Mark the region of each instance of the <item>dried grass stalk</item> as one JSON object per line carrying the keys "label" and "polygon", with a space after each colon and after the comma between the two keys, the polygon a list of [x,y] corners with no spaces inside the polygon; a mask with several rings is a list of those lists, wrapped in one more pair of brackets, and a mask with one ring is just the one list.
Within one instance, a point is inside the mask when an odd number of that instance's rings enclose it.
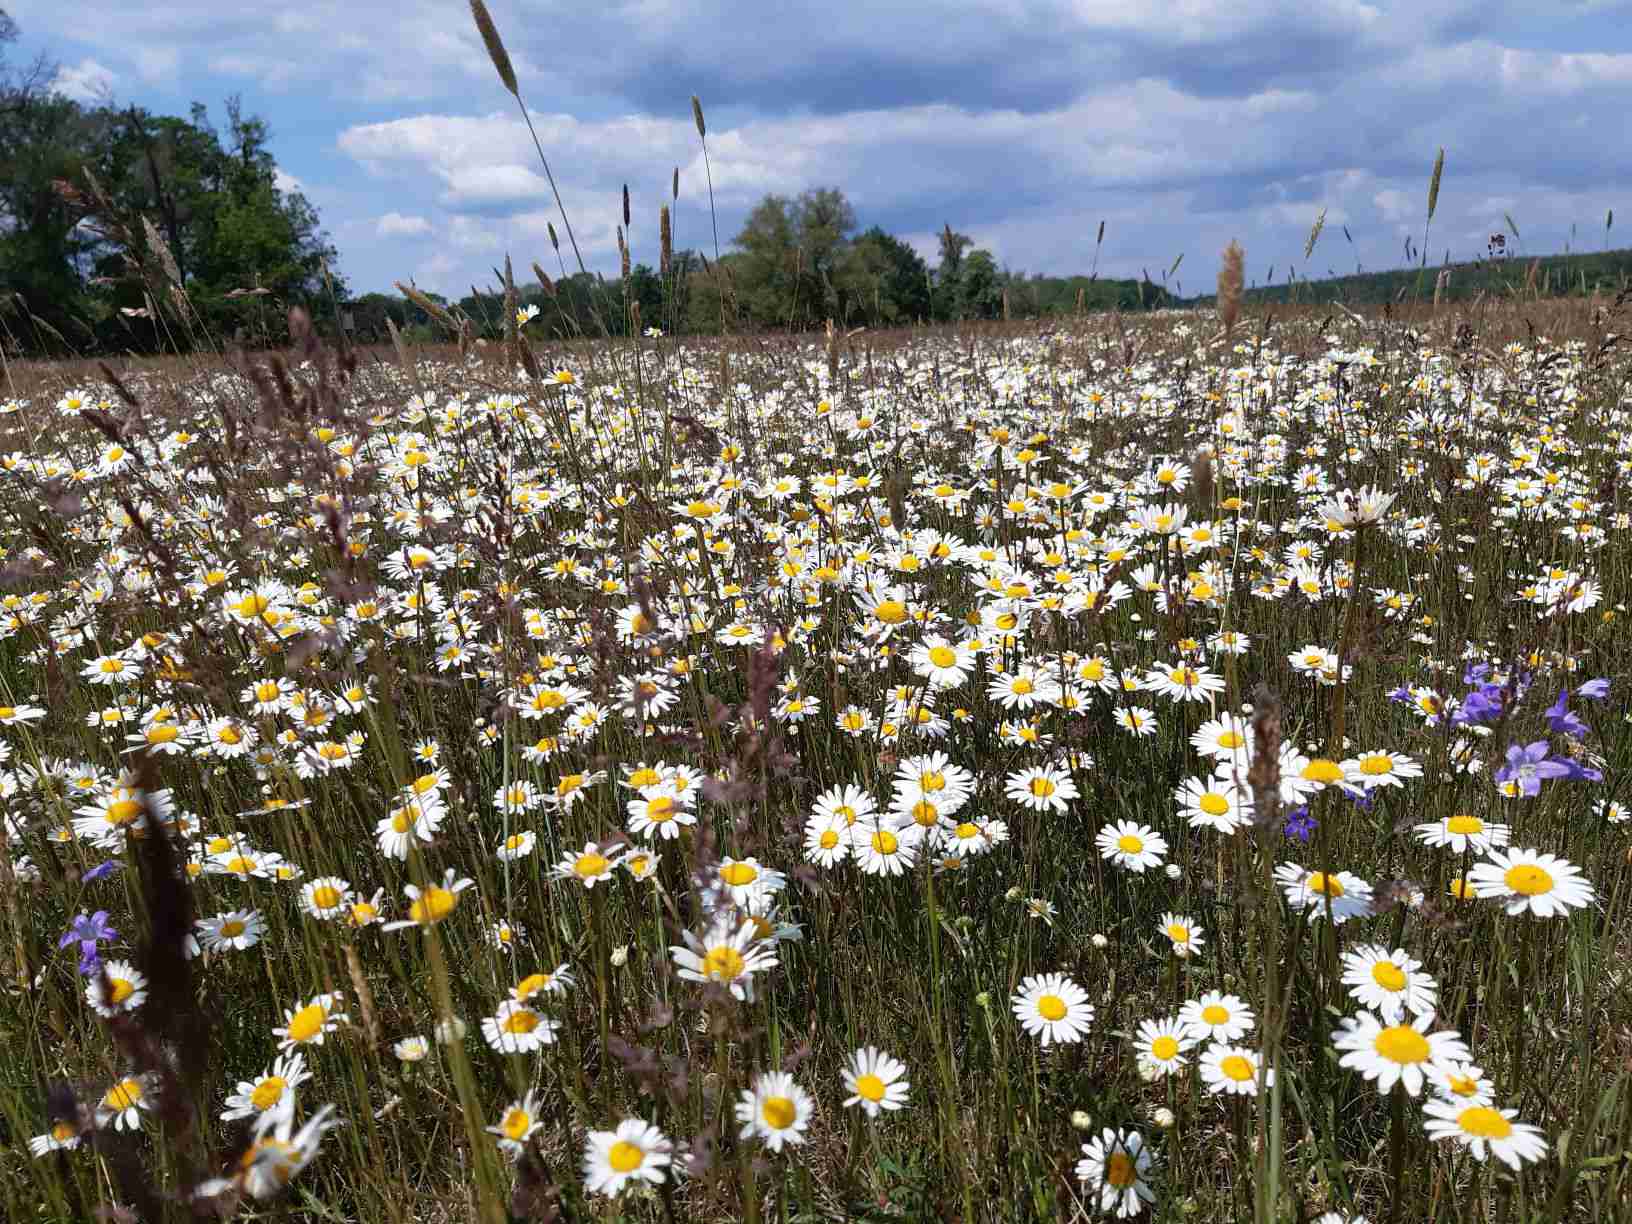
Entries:
{"label": "dried grass stalk", "polygon": [[1220,317],[1227,337],[1231,333],[1240,316],[1244,286],[1244,251],[1234,239],[1224,250],[1218,277],[1217,298]]}
{"label": "dried grass stalk", "polygon": [[1429,184],[1427,217],[1430,222],[1435,214],[1445,159],[1445,148],[1440,147],[1437,154]]}
{"label": "dried grass stalk", "polygon": [[694,120],[700,139],[706,139],[706,123],[698,95],[692,95],[691,103]]}
{"label": "dried grass stalk", "polygon": [[517,79],[511,60],[488,10],[483,0],[470,0],[470,6],[476,26],[504,87],[519,100],[519,91]]}
{"label": "dried grass stalk", "polygon": [[668,206],[661,206],[659,222],[660,254],[660,274],[665,277],[670,276],[672,269],[672,234],[670,210]]}

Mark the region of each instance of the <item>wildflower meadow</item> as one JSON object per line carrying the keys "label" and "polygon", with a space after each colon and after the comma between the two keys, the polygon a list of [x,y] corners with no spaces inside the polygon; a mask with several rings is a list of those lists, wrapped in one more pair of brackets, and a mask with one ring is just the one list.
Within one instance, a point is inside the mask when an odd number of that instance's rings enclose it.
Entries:
{"label": "wildflower meadow", "polygon": [[8,372],[0,391],[0,1134],[0,1203],[8,1220],[618,1221],[1027,1220],[1560,1222],[1632,1219],[1632,638],[1632,403],[1628,292],[1554,303],[1532,294],[1451,306],[1243,308],[1236,248],[1215,308],[806,336],[547,338],[537,309],[510,307],[503,342],[359,349],[292,313],[288,351]]}

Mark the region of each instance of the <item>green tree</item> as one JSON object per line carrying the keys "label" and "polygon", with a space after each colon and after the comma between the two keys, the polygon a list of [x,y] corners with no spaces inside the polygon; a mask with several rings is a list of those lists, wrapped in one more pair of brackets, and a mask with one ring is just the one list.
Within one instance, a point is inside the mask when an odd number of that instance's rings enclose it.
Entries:
{"label": "green tree", "polygon": [[791,205],[785,197],[772,194],[766,197],[752,210],[732,242],[740,251],[740,258],[732,260],[729,268],[728,313],[732,305],[748,320],[763,326],[790,325],[798,308],[797,294],[801,259],[798,232]]}
{"label": "green tree", "polygon": [[874,325],[897,325],[930,318],[930,278],[926,262],[907,244],[876,226],[856,237],[841,260],[834,280],[845,303],[844,318],[846,322],[865,321]]}
{"label": "green tree", "polygon": [[1002,276],[992,253],[982,248],[971,251],[962,260],[958,278],[958,317],[988,319],[997,317],[1001,310]]}
{"label": "green tree", "polygon": [[961,317],[963,298],[961,286],[964,252],[973,245],[973,240],[967,235],[953,231],[948,222],[939,237],[939,254],[932,301],[934,319],[946,321]]}

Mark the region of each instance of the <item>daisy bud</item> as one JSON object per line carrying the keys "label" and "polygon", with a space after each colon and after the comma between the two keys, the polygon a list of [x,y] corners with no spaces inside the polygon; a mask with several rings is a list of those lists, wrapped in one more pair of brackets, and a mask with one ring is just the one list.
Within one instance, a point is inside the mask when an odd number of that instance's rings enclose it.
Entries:
{"label": "daisy bud", "polygon": [[1163,1070],[1152,1062],[1142,1059],[1137,1063],[1137,1072],[1141,1081],[1147,1083],[1153,1083],[1164,1074]]}
{"label": "daisy bud", "polygon": [[1093,1122],[1091,1117],[1085,1110],[1075,1110],[1070,1117],[1071,1124],[1077,1131],[1087,1131],[1092,1128]]}
{"label": "daisy bud", "polygon": [[1157,1128],[1165,1130],[1171,1128],[1174,1124],[1176,1119],[1172,1110],[1164,1106],[1157,1106],[1151,1110],[1151,1120]]}
{"label": "daisy bud", "polygon": [[1168,863],[1164,869],[1165,873],[1170,880],[1178,881],[1182,875],[1182,870],[1178,864],[1174,863]]}
{"label": "daisy bud", "polygon": [[452,1044],[463,1040],[467,1032],[468,1026],[460,1017],[450,1017],[437,1023],[434,1030],[435,1039],[441,1044]]}
{"label": "daisy bud", "polygon": [[1108,938],[1102,933],[1095,933],[1091,938],[1091,943],[1096,949],[1103,950],[1108,946],[1109,942]]}
{"label": "daisy bud", "polygon": [[1023,893],[1020,887],[1016,886],[1010,888],[1005,895],[1005,899],[1010,902],[1018,902],[1022,897]]}
{"label": "daisy bud", "polygon": [[975,1004],[983,1009],[989,1008],[991,1000],[989,992],[985,991],[980,991],[974,998]]}
{"label": "daisy bud", "polygon": [[610,955],[610,962],[613,968],[621,968],[627,963],[629,949],[627,944],[620,945],[613,949]]}

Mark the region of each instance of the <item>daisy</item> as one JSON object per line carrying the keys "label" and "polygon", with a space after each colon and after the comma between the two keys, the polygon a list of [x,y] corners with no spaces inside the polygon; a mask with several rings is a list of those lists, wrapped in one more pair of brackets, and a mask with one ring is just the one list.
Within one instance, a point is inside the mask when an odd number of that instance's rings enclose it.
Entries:
{"label": "daisy", "polygon": [[51,1151],[72,1150],[80,1146],[81,1138],[76,1123],[67,1119],[58,1119],[45,1134],[29,1138],[29,1148],[31,1155],[37,1158],[47,1156]]}
{"label": "daisy", "polygon": [[1224,691],[1225,679],[1209,671],[1184,662],[1153,668],[1146,676],[1142,687],[1174,701],[1207,701],[1210,695]]}
{"label": "daisy", "polygon": [[1009,776],[1005,785],[1006,797],[1033,811],[1060,813],[1065,811],[1070,801],[1079,797],[1078,788],[1067,772],[1052,766],[1027,768]]}
{"label": "daisy", "polygon": [[132,965],[121,960],[103,962],[103,974],[92,979],[86,987],[86,1000],[97,1014],[105,1018],[136,1010],[145,1002],[147,995],[147,978]]}
{"label": "daisy", "polygon": [[1133,821],[1121,821],[1101,829],[1096,839],[1102,857],[1141,875],[1147,868],[1160,865],[1168,849],[1166,841],[1152,828]]}
{"label": "daisy", "polygon": [[1509,826],[1487,821],[1482,818],[1468,814],[1457,814],[1441,820],[1414,825],[1414,830],[1418,840],[1431,847],[1448,847],[1459,855],[1471,849],[1480,853],[1486,853],[1493,847],[1508,845],[1510,834]]}
{"label": "daisy", "polygon": [[1472,866],[1468,879],[1481,898],[1500,898],[1509,916],[1528,912],[1540,918],[1567,915],[1570,910],[1591,904],[1595,898],[1594,888],[1571,863],[1556,856],[1526,849],[1516,849],[1508,852],[1492,850],[1490,860]]}
{"label": "daisy", "polygon": [[735,1108],[736,1119],[743,1124],[738,1139],[760,1138],[773,1152],[780,1152],[785,1144],[801,1145],[815,1105],[812,1099],[786,1072],[763,1072],[756,1079],[752,1088],[744,1090]]}
{"label": "daisy", "polygon": [[778,961],[774,946],[757,938],[756,927],[728,913],[718,916],[701,939],[689,931],[682,932],[684,946],[670,946],[669,950],[681,979],[699,982],[712,982],[725,986],[737,1000],[751,1001],[753,994],[753,975],[777,966]]}
{"label": "daisy", "polygon": [[1132,706],[1123,706],[1115,711],[1114,718],[1118,725],[1127,732],[1138,737],[1146,737],[1154,734],[1158,728],[1158,723],[1153,711],[1146,707]]}
{"label": "daisy", "polygon": [[1397,1023],[1407,1010],[1414,1015],[1431,1014],[1437,1007],[1437,985],[1431,977],[1421,971],[1421,962],[1408,956],[1403,949],[1389,950],[1380,945],[1360,945],[1343,955],[1344,972],[1342,980],[1349,988],[1350,996],[1363,1007],[1378,1012],[1388,1023]]}
{"label": "daisy", "polygon": [[620,853],[618,849],[604,848],[593,842],[586,842],[581,851],[568,853],[555,867],[552,874],[557,878],[575,881],[592,890],[597,883],[610,880],[614,869],[618,864]]}
{"label": "daisy", "polygon": [[906,1106],[910,1084],[905,1078],[906,1068],[904,1064],[872,1046],[857,1049],[841,1073],[845,1087],[851,1095],[843,1102],[845,1107],[859,1106],[869,1118],[876,1118],[881,1111],[896,1111]]}
{"label": "daisy", "polygon": [[1423,772],[1421,764],[1409,757],[1388,751],[1379,750],[1365,753],[1342,762],[1341,766],[1345,779],[1368,790],[1391,787],[1402,787],[1407,779],[1421,778]]}
{"label": "daisy", "polygon": [[[1213,1043],[1201,1056],[1198,1064],[1202,1080],[1210,1092],[1216,1095],[1257,1095],[1260,1064],[1258,1053],[1248,1048],[1230,1045],[1221,1041]],[[1274,1083],[1274,1069],[1269,1067],[1265,1073],[1266,1088]]]}
{"label": "daisy", "polygon": [[583,1165],[585,1187],[588,1192],[615,1198],[632,1182],[641,1181],[662,1185],[666,1177],[664,1170],[672,1161],[673,1143],[656,1127],[640,1119],[631,1118],[621,1121],[613,1131],[591,1131],[587,1134]]}
{"label": "daisy", "polygon": [[569,964],[563,963],[550,973],[533,973],[522,979],[512,990],[513,997],[520,1002],[525,1002],[539,994],[564,995],[575,983],[575,978]]}
{"label": "daisy", "polygon": [[502,862],[517,861],[530,855],[536,844],[536,834],[530,829],[508,835],[494,851],[495,858]]}
{"label": "daisy", "polygon": [[1352,918],[1367,916],[1371,913],[1372,895],[1370,884],[1348,872],[1327,873],[1307,870],[1295,864],[1283,863],[1275,868],[1275,877],[1281,885],[1289,906],[1296,910],[1309,911],[1311,918],[1324,918],[1330,912],[1334,924],[1340,925]]}
{"label": "daisy", "polygon": [[514,1101],[508,1106],[497,1125],[485,1128],[487,1133],[494,1135],[498,1138],[498,1146],[513,1158],[519,1157],[525,1148],[527,1141],[540,1129],[542,1122],[538,1115],[539,1103],[534,1093],[530,1090],[521,1099]]}
{"label": "daisy", "polygon": [[1172,1074],[1187,1064],[1185,1053],[1196,1044],[1196,1038],[1180,1018],[1141,1021],[1134,1042],[1135,1049],[1139,1062],[1162,1075]]}
{"label": "daisy", "polygon": [[904,759],[897,768],[893,784],[897,798],[909,803],[928,798],[945,814],[950,815],[959,810],[974,792],[974,777],[970,771],[951,762],[948,755],[939,751]]}
{"label": "daisy", "polygon": [[1470,1052],[1458,1034],[1448,1030],[1429,1034],[1427,1030],[1433,1019],[1432,1013],[1416,1016],[1408,1023],[1385,1024],[1369,1011],[1361,1011],[1345,1022],[1334,1038],[1333,1046],[1343,1052],[1339,1065],[1359,1071],[1366,1080],[1375,1081],[1379,1092],[1386,1094],[1399,1082],[1412,1097],[1420,1095],[1426,1078],[1436,1077],[1447,1062],[1468,1060]]}
{"label": "daisy", "polygon": [[1044,1047],[1057,1043],[1070,1044],[1079,1041],[1091,1026],[1095,1013],[1086,992],[1071,979],[1061,974],[1030,975],[1023,980],[1011,1001],[1011,1010],[1027,1033],[1039,1037]]}
{"label": "daisy", "polygon": [[258,943],[265,930],[265,921],[258,910],[237,910],[198,920],[196,924],[198,937],[205,950],[212,953],[230,950],[245,950]]}
{"label": "daisy", "polygon": [[120,1080],[107,1091],[97,1104],[95,1118],[97,1127],[104,1128],[111,1124],[116,1130],[135,1130],[139,1128],[142,1112],[150,1108],[145,1076],[129,1076]]}
{"label": "daisy", "polygon": [[250,1117],[257,1117],[276,1110],[294,1110],[295,1089],[311,1078],[302,1053],[296,1052],[279,1058],[256,1079],[238,1082],[235,1094],[227,1096],[221,1116],[222,1121],[233,1121]]}
{"label": "daisy", "polygon": [[1195,954],[1204,946],[1203,930],[1190,917],[1169,912],[1163,914],[1157,928],[1159,932],[1169,940],[1174,954],[1182,958],[1186,958]]}
{"label": "daisy", "polygon": [[914,866],[923,838],[923,827],[909,821],[904,826],[896,827],[888,816],[856,823],[851,830],[852,851],[862,872],[868,875],[899,875]]}
{"label": "daisy", "polygon": [[287,1052],[294,1050],[296,1046],[323,1045],[327,1034],[349,1019],[348,1014],[336,1010],[342,1002],[339,992],[316,995],[309,1003],[297,1009],[286,1009],[283,1026],[272,1029],[273,1035],[280,1038],[280,1050]]}
{"label": "daisy", "polygon": [[1213,991],[1204,994],[1197,1000],[1187,1001],[1181,1008],[1178,1018],[1194,1041],[1237,1042],[1254,1028],[1255,1013],[1238,997]]}
{"label": "daisy", "polygon": [[530,1053],[555,1042],[559,1024],[517,999],[503,1001],[494,1015],[483,1019],[482,1028],[485,1039],[492,1048],[503,1053]]}
{"label": "daisy", "polygon": [[1514,1121],[1517,1110],[1500,1110],[1489,1105],[1459,1103],[1431,1100],[1424,1104],[1425,1128],[1431,1140],[1452,1139],[1467,1147],[1475,1158],[1482,1162],[1491,1154],[1517,1172],[1524,1163],[1539,1160],[1547,1154],[1549,1144],[1538,1127]]}
{"label": "daisy", "polygon": [[1097,1189],[1101,1212],[1123,1218],[1141,1214],[1146,1204],[1156,1201],[1147,1181],[1156,1159],[1136,1130],[1119,1131],[1106,1127],[1099,1136],[1082,1145],[1083,1158],[1075,1165],[1075,1175],[1093,1192]]}
{"label": "daisy", "polygon": [[631,800],[625,808],[629,818],[628,828],[631,835],[672,840],[678,837],[681,826],[695,825],[697,818],[687,807],[672,786],[662,784],[643,789],[641,798]]}
{"label": "daisy", "polygon": [[415,926],[431,926],[446,919],[458,906],[460,893],[474,886],[474,880],[469,878],[456,878],[456,869],[449,867],[445,871],[442,885],[432,884],[423,889],[410,883],[403,889],[409,902],[409,918],[385,924],[383,929],[389,931]]}
{"label": "daisy", "polygon": [[1254,810],[1252,800],[1235,781],[1222,771],[1234,769],[1232,763],[1226,762],[1220,766],[1220,773],[1209,779],[1189,777],[1173,793],[1179,810],[1192,828],[1210,828],[1227,835],[1251,820]]}
{"label": "daisy", "polygon": [[1469,1062],[1448,1061],[1433,1068],[1430,1086],[1439,1099],[1462,1105],[1490,1105],[1494,1098],[1494,1089],[1482,1068]]}
{"label": "daisy", "polygon": [[804,851],[806,859],[825,869],[830,869],[849,856],[851,848],[851,833],[842,818],[824,818],[819,815],[812,815],[806,822],[804,833]]}
{"label": "daisy", "polygon": [[755,857],[739,860],[728,856],[721,861],[716,876],[719,884],[734,905],[745,906],[757,896],[776,893],[785,885],[783,873],[764,867]]}
{"label": "daisy", "polygon": [[987,687],[988,698],[1000,705],[1004,711],[1026,711],[1039,704],[1051,704],[1057,700],[1060,691],[1058,683],[1045,673],[1025,667],[1012,675],[1001,675],[994,678]]}
{"label": "daisy", "polygon": [[933,688],[943,690],[955,688],[963,684],[975,666],[976,655],[968,642],[954,642],[936,635],[927,635],[922,643],[914,647],[908,656],[908,665]]}

